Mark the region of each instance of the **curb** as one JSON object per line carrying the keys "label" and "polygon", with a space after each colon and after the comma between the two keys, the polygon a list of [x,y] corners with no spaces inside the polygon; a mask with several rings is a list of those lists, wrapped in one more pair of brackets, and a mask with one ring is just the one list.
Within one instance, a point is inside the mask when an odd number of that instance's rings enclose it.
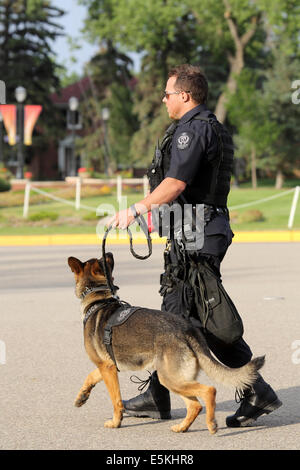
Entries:
{"label": "curb", "polygon": [[[63,245],[87,245],[98,244],[102,242],[102,237],[95,234],[54,234],[52,235],[13,236],[0,236],[0,246],[40,246]],[[300,242],[300,231],[292,231],[272,231],[250,232],[236,232],[232,243],[261,243],[290,242]],[[128,244],[129,242],[128,235],[126,233],[119,235],[110,235],[108,238],[108,242],[112,244]],[[151,235],[153,245],[154,244],[165,244],[167,238],[161,238],[156,234]],[[139,234],[135,235],[133,233],[133,241],[137,244],[145,244],[146,240],[144,236],[142,238]]]}

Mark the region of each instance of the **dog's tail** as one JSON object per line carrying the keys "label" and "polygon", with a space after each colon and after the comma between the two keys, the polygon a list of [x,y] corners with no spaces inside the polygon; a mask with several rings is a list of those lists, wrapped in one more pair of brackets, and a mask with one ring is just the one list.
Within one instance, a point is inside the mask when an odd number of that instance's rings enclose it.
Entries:
{"label": "dog's tail", "polygon": [[208,348],[203,349],[197,341],[193,341],[192,347],[197,356],[201,368],[207,375],[210,378],[217,382],[229,387],[234,387],[241,390],[251,386],[256,381],[258,374],[258,370],[262,368],[265,362],[265,356],[256,357],[245,365],[239,368],[230,368],[223,365],[213,358]]}

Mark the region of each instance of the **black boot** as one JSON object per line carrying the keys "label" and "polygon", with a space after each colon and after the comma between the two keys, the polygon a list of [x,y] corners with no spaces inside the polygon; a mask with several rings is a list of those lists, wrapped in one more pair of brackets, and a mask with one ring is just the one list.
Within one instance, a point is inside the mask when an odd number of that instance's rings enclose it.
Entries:
{"label": "black boot", "polygon": [[138,390],[142,390],[149,383],[148,389],[143,393],[127,401],[123,401],[124,411],[131,416],[146,417],[161,419],[171,419],[170,408],[171,410],[169,391],[164,386],[160,384],[156,371],[145,381],[139,380],[141,384]]}
{"label": "black boot", "polygon": [[235,414],[227,417],[226,420],[226,425],[229,427],[242,427],[251,425],[259,417],[264,414],[268,414],[280,407],[282,403],[278,398],[276,394],[270,386],[263,379],[260,375],[251,388],[245,389],[242,394],[238,394],[241,404]]}

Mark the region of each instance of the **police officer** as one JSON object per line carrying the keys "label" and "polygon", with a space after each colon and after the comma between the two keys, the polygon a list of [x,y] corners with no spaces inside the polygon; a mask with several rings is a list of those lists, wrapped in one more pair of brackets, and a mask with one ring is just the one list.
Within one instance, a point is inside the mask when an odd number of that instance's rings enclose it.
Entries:
{"label": "police officer", "polygon": [[[205,331],[195,288],[191,281],[193,270],[202,265],[205,271],[211,271],[221,283],[220,265],[232,240],[233,234],[230,227],[227,206],[227,198],[229,191],[233,165],[233,146],[231,137],[206,106],[208,91],[207,81],[200,68],[187,64],[173,68],[170,72],[163,98],[169,116],[173,121],[156,152],[154,159],[148,173],[151,190],[150,194],[130,208],[119,212],[109,221],[116,227],[124,229],[133,222],[137,214],[141,215],[149,211],[154,207],[170,204],[175,201],[182,206],[202,204],[204,208],[204,239],[201,248],[191,252],[187,248],[184,235],[178,241],[171,230],[165,253],[165,271],[161,278],[162,310],[185,316],[197,327],[201,328],[210,349],[221,362],[229,367],[241,367],[251,360],[252,352],[241,336],[229,343],[221,340]],[[237,427],[250,425],[261,415],[275,410],[282,404],[269,384],[259,375],[253,386],[238,393],[240,405],[235,414],[227,417],[226,421],[227,427]],[[149,383],[148,390],[129,400],[123,402],[126,413],[133,416],[145,416],[164,419],[170,419],[170,399],[168,390],[160,384],[155,371],[145,383]]]}

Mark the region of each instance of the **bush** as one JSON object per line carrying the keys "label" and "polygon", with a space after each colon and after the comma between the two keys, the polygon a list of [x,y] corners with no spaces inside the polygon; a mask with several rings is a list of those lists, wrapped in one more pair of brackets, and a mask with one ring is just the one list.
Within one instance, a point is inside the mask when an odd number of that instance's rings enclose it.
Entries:
{"label": "bush", "polygon": [[231,211],[229,212],[230,222],[234,224],[238,222],[239,213],[236,211]]}
{"label": "bush", "polygon": [[56,219],[60,216],[57,213],[48,211],[41,211],[30,215],[28,218],[28,220],[34,222],[47,219],[53,221],[58,220]]}
{"label": "bush", "polygon": [[0,163],[0,179],[2,179],[6,181],[9,181],[13,176],[13,175],[7,168],[3,166],[3,163]]}
{"label": "bush", "polygon": [[2,192],[9,191],[11,188],[11,184],[7,181],[1,178],[0,179],[0,192]]}
{"label": "bush", "polygon": [[95,212],[90,212],[82,216],[82,220],[87,221],[94,221],[98,220],[99,216],[97,216]]}
{"label": "bush", "polygon": [[254,209],[253,210],[249,210],[245,212],[239,216],[238,221],[240,223],[244,223],[255,222],[264,221],[265,219],[263,214],[261,211]]}

